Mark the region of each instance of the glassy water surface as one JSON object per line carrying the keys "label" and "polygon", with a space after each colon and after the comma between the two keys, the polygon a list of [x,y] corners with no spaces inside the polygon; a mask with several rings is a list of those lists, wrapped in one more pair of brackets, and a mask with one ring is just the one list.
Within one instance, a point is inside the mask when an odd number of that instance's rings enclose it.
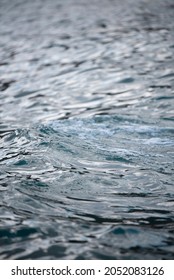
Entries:
{"label": "glassy water surface", "polygon": [[41,1],[0,0],[0,182],[0,259],[174,259],[174,187],[173,182],[174,162],[174,55],[174,6],[172,0],[160,1],[131,0],[95,1],[68,0],[64,1],[49,0]]}

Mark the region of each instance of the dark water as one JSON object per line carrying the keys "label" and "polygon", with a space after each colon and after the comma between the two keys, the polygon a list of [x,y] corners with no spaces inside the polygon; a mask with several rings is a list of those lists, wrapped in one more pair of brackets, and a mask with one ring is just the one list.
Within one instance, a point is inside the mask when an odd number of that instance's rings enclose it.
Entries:
{"label": "dark water", "polygon": [[131,0],[98,0],[92,1],[72,0],[60,1],[52,0],[20,1],[0,0],[0,228],[0,259],[174,259],[174,164],[174,8],[174,0],[139,1]]}

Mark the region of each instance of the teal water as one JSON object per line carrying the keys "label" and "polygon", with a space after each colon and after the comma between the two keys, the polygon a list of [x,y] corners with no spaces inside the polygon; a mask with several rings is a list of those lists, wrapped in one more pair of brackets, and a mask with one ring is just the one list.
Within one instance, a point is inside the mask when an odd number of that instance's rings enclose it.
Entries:
{"label": "teal water", "polygon": [[147,2],[142,0],[108,1],[52,1],[1,1],[0,34],[2,39],[0,43],[0,259],[173,259],[174,255],[174,164],[174,58],[174,25],[173,18],[174,6],[172,0]]}

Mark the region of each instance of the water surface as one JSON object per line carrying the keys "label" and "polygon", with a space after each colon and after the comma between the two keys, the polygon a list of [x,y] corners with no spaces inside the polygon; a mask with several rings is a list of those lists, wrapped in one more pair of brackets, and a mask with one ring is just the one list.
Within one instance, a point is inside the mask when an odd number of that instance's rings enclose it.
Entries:
{"label": "water surface", "polygon": [[0,7],[0,193],[0,259],[173,259],[174,245],[174,175],[174,122],[174,23],[173,19],[174,7],[172,0],[147,2],[143,0],[108,1],[104,0],[87,1],[75,0],[58,1],[54,0],[20,1],[0,0]]}

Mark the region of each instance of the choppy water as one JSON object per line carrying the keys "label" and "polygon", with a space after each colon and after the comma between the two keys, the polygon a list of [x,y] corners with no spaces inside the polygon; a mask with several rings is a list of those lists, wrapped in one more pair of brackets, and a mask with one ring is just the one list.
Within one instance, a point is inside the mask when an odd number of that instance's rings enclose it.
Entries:
{"label": "choppy water", "polygon": [[174,4],[172,0],[138,1],[133,0],[113,1],[99,0],[91,1],[72,0],[20,1],[0,0],[0,182],[0,259],[172,259],[174,255],[174,164],[174,49]]}

